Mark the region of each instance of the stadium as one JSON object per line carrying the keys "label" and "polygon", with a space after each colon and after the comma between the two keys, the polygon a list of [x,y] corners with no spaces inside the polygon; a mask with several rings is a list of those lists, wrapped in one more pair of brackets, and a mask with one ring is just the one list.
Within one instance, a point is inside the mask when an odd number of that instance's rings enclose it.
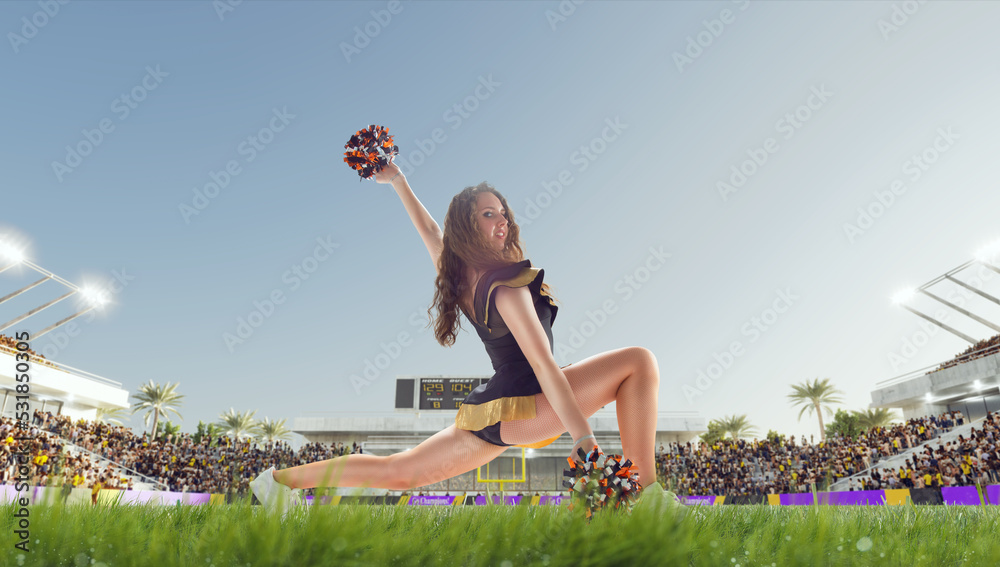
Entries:
{"label": "stadium", "polygon": [[1000,4],[968,0],[837,2],[713,1],[317,2],[16,0],[0,4],[7,40],[0,229],[0,500],[3,510],[0,565],[235,567],[260,565],[561,566],[1000,565],[1000,266],[995,157],[1000,150],[995,61]]}

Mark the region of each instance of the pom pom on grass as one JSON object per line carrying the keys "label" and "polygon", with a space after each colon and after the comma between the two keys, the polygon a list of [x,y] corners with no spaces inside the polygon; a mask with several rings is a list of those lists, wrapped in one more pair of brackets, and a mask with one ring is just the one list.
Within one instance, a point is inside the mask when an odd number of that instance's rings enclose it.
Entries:
{"label": "pom pom on grass", "polygon": [[387,128],[373,124],[368,127],[356,132],[344,146],[346,150],[344,160],[352,169],[356,170],[362,179],[368,179],[387,165],[392,157],[399,154],[398,146],[393,145],[393,137],[387,133]]}
{"label": "pom pom on grass", "polygon": [[638,481],[638,473],[630,460],[622,461],[623,456],[619,455],[606,456],[595,447],[588,455],[581,447],[577,449],[580,461],[567,457],[570,467],[563,472],[563,486],[569,489],[570,497],[569,509],[573,510],[578,507],[584,510],[588,522],[597,510],[606,509],[623,510],[629,513],[637,500],[642,487]]}

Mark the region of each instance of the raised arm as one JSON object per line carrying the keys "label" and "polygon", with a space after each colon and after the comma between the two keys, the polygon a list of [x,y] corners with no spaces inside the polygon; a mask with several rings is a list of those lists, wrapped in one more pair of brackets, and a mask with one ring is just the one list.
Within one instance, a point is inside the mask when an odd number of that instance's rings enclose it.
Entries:
{"label": "raised arm", "polygon": [[375,175],[376,183],[391,184],[402,202],[415,227],[428,250],[436,271],[438,270],[438,262],[443,249],[442,230],[423,205],[417,198],[408,184],[406,179],[396,164],[391,162]]}
{"label": "raised arm", "polygon": [[[495,304],[498,311],[530,364],[549,403],[575,441],[593,433],[587,419],[582,412],[564,373],[553,358],[548,339],[535,310],[529,288],[525,286],[514,288],[499,286],[495,292]],[[598,445],[595,438],[588,438],[579,444],[587,451]]]}

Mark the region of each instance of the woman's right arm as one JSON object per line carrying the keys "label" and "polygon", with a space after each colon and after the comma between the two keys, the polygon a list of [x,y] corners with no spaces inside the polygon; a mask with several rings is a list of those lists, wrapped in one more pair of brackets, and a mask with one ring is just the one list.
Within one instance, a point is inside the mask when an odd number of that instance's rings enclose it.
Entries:
{"label": "woman's right arm", "polygon": [[438,270],[438,262],[443,249],[443,235],[440,227],[417,198],[408,184],[406,179],[396,164],[391,162],[375,175],[376,183],[391,184],[402,202],[415,227],[428,250],[436,271]]}
{"label": "woman's right arm", "polygon": [[550,350],[548,339],[535,311],[530,293],[526,286],[514,288],[501,286],[496,289],[496,307],[532,368],[547,400],[563,425],[577,443],[572,448],[571,457],[576,457],[576,446],[582,447],[588,453],[595,447],[599,448],[587,419],[580,408],[573,391],[562,369],[557,365]]}

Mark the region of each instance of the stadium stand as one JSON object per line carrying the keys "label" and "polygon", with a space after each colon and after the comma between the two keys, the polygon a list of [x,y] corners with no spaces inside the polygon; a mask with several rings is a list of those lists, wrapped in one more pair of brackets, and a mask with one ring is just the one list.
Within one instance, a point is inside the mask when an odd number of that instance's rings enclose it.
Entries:
{"label": "stadium stand", "polygon": [[[25,437],[33,438],[30,449],[33,465],[31,485],[46,485],[54,479],[61,486],[68,477],[73,487],[101,485],[105,488],[122,488],[146,484],[174,492],[196,492],[248,494],[248,482],[272,465],[283,468],[363,451],[360,445],[328,447],[315,443],[305,445],[297,453],[285,442],[258,444],[248,439],[237,440],[224,436],[200,439],[196,444],[192,435],[185,433],[152,442],[147,434],[139,436],[126,427],[80,420],[74,421],[66,416],[36,411],[33,420],[34,426]],[[16,461],[13,454],[18,447],[13,420],[4,418],[0,426],[3,441],[0,453],[0,484],[13,484]]]}
{"label": "stadium stand", "polygon": [[958,354],[952,359],[943,363],[938,367],[926,373],[927,374],[951,367],[1000,352],[1000,334],[980,341]]}
{"label": "stadium stand", "polygon": [[[1000,480],[1000,415],[993,413],[977,424],[966,424],[958,412],[916,419],[887,428],[876,428],[854,440],[838,437],[814,444],[790,438],[774,441],[722,440],[710,445],[703,443],[673,443],[658,452],[659,471],[677,494],[688,495],[744,496],[804,492],[830,484],[844,490],[936,486],[959,486]],[[36,412],[29,433],[33,485],[115,488],[141,488],[219,494],[247,494],[248,481],[272,465],[287,467],[363,451],[359,445],[330,447],[312,442],[295,451],[285,442],[257,443],[251,440],[218,437],[196,440],[188,433],[153,441],[122,426],[76,420],[46,412]],[[13,484],[16,467],[13,454],[19,447],[12,419],[0,420],[0,484]]]}
{"label": "stadium stand", "polygon": [[[670,444],[658,453],[659,473],[665,477],[674,491],[683,495],[740,496],[805,492],[830,485],[837,486],[843,478],[849,481],[841,486],[844,490],[865,488],[885,488],[882,480],[878,486],[858,480],[853,486],[848,479],[886,459],[924,445],[956,427],[964,425],[964,417],[958,412],[947,412],[941,415],[909,420],[905,423],[886,428],[875,428],[855,439],[835,437],[816,444],[807,443],[804,438],[798,444],[794,438],[777,441],[722,440],[710,445],[704,443]],[[976,439],[976,453],[963,465],[952,459],[928,458],[925,466],[921,460],[920,472],[927,471],[935,478],[940,475],[938,486],[957,486],[975,483],[979,479],[997,479],[999,461],[996,428],[1000,421],[992,412],[985,421],[984,429]],[[967,448],[973,443],[963,437],[956,443]],[[949,444],[943,451],[952,454],[957,450]]]}

